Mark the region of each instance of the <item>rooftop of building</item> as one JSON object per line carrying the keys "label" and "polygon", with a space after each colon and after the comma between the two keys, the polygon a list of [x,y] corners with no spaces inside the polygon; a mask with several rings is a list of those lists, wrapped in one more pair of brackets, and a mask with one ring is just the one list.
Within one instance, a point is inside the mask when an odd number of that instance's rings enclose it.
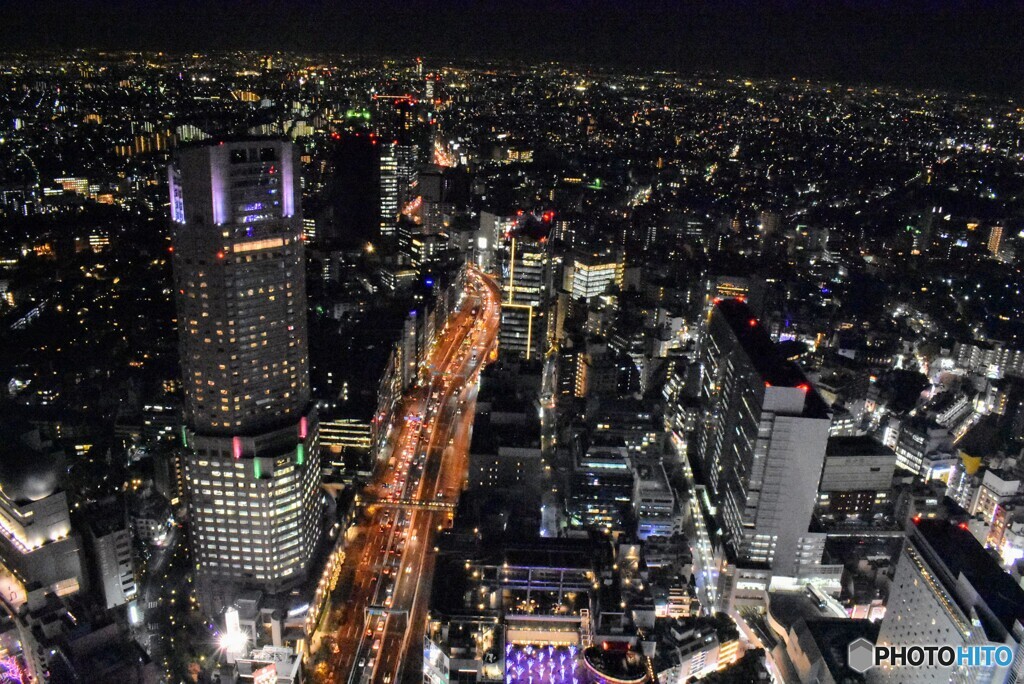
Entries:
{"label": "rooftop of building", "polygon": [[827,441],[826,456],[833,457],[876,456],[895,456],[893,451],[872,437],[865,435],[861,436],[848,436],[832,437]]}
{"label": "rooftop of building", "polygon": [[525,423],[499,423],[491,421],[486,414],[476,416],[471,441],[470,452],[477,454],[496,454],[501,447],[512,448],[535,448],[539,450],[541,439],[539,422],[530,420]]}
{"label": "rooftop of building", "polygon": [[85,520],[92,534],[97,537],[102,537],[127,528],[126,507],[125,501],[119,497],[109,497],[90,506]]}
{"label": "rooftop of building", "polygon": [[777,349],[767,330],[762,326],[746,303],[738,299],[723,299],[716,302],[715,312],[720,315],[732,331],[757,372],[772,386],[795,387],[805,384],[809,384],[804,374],[797,366],[783,358]]}
{"label": "rooftop of building", "polygon": [[860,637],[874,643],[879,633],[879,623],[868,620],[839,618],[817,618],[804,621],[806,632],[814,641],[834,681],[848,683],[865,681],[864,676],[849,668],[847,664],[848,645]]}
{"label": "rooftop of building", "polygon": [[636,472],[638,481],[644,490],[651,492],[666,492],[670,491],[670,487],[667,475],[663,466],[657,461],[648,461],[644,460],[636,463]]}
{"label": "rooftop of building", "polygon": [[916,523],[916,532],[935,553],[954,579],[964,576],[1006,630],[1012,633],[1014,621],[1024,623],[1024,591],[975,538],[972,533],[963,527],[941,520],[921,520]]}

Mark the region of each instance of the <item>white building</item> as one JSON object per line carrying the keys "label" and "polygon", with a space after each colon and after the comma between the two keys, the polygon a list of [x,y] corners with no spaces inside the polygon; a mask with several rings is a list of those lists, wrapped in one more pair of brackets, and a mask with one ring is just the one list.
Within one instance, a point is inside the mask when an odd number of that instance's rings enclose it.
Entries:
{"label": "white building", "polygon": [[964,528],[941,520],[924,520],[911,527],[896,568],[885,616],[882,621],[877,643],[883,645],[941,644],[946,645],[1008,645],[1016,654],[1008,667],[888,667],[869,671],[869,681],[905,684],[954,682],[961,684],[984,682],[995,684],[1011,684],[1018,682],[1024,666],[1024,591]]}

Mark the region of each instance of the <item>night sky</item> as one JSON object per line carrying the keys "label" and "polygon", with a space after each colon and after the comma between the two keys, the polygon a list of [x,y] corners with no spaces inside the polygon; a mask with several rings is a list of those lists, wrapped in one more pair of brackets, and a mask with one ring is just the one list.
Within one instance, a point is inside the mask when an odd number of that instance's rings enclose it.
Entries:
{"label": "night sky", "polygon": [[551,60],[638,69],[711,70],[745,76],[808,76],[854,83],[878,83],[994,92],[1018,96],[1024,94],[1024,2],[908,0],[887,2],[872,0],[781,2],[699,1],[521,0],[351,0],[0,0],[0,48],[61,50],[76,47],[155,49],[173,51],[242,48],[262,50],[289,49],[371,55],[421,55],[443,59],[479,58],[531,62]]}

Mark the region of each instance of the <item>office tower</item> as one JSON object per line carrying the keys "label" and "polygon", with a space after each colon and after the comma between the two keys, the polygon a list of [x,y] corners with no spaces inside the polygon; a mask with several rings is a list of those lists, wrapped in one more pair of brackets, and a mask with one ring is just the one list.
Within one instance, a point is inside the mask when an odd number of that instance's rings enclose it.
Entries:
{"label": "office tower", "polygon": [[302,580],[319,537],[322,497],[319,488],[319,458],[316,418],[310,407],[299,165],[296,151],[288,141],[249,139],[180,149],[169,173],[180,351],[185,399],[185,425],[182,432],[193,551],[203,599],[218,607],[241,585],[278,592]]}
{"label": "office tower", "polygon": [[372,101],[372,112],[375,135],[382,141],[380,160],[380,211],[379,222],[381,235],[393,235],[397,221],[404,207],[414,199],[413,187],[416,181],[416,166],[419,154],[420,127],[417,115],[417,100],[407,95],[392,96],[374,95]]}
{"label": "office tower", "polygon": [[387,153],[376,137],[361,133],[340,135],[333,144],[332,159],[332,175],[328,192],[332,216],[329,230],[318,236],[318,241],[330,247],[357,247],[376,240],[383,226],[380,216],[383,164]]}
{"label": "office tower", "polygon": [[504,355],[529,359],[542,359],[546,348],[546,307],[549,289],[550,261],[546,236],[546,226],[523,225],[506,237],[506,252],[501,276],[502,292],[501,317],[499,332],[499,350]]}
{"label": "office tower", "polygon": [[955,682],[959,684],[986,682],[997,684],[1020,682],[1024,671],[1024,590],[964,527],[942,520],[923,520],[911,525],[896,567],[885,615],[881,623],[877,644],[886,646],[919,644],[1009,646],[1014,653],[1012,664],[1002,667],[886,667],[869,671],[869,681],[938,683]]}
{"label": "office tower", "polygon": [[401,144],[396,141],[385,142],[381,146],[379,176],[380,180],[379,193],[380,199],[379,226],[380,234],[386,236],[395,235],[396,225],[402,213],[414,198],[412,191],[416,177],[416,151],[414,146]]}
{"label": "office tower", "polygon": [[574,255],[572,263],[566,270],[566,281],[564,287],[570,291],[573,299],[591,299],[604,294],[608,287],[613,284],[622,287],[624,266],[621,254],[617,254],[609,251],[580,250]]}
{"label": "office tower", "polygon": [[374,95],[371,101],[374,130],[377,135],[385,140],[392,140],[401,145],[412,145],[416,143],[419,129],[419,125],[417,113],[417,100],[409,95]]}
{"label": "office tower", "polygon": [[384,144],[381,149],[379,168],[379,175],[380,179],[379,192],[380,201],[379,208],[379,231],[381,235],[389,236],[395,232],[401,209],[399,205],[400,186],[398,170],[398,146],[393,144]]}
{"label": "office tower", "polygon": [[714,305],[702,343],[700,400],[703,419],[697,440],[697,466],[712,494],[726,536],[725,547],[736,563],[762,565],[778,575],[793,576],[797,569],[797,557],[810,523],[827,443],[830,422],[827,406],[797,367],[784,359],[745,303],[730,298]]}

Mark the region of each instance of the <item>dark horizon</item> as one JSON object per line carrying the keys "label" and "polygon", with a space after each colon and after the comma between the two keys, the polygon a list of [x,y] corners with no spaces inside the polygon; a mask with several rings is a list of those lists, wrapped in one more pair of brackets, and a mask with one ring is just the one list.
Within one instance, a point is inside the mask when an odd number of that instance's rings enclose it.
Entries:
{"label": "dark horizon", "polygon": [[390,56],[421,56],[447,61],[473,59],[524,62],[554,61],[631,70],[715,71],[747,77],[793,77],[1018,96],[1024,93],[1024,4],[992,1],[964,2],[927,0],[805,3],[786,1],[751,2],[746,0],[625,3],[606,0],[571,0],[561,3],[527,0],[509,8],[494,0],[417,0],[395,1],[267,0],[262,2],[175,0],[81,0],[74,3],[44,0],[30,4],[0,0],[0,41],[4,50],[57,51],[85,48],[180,52],[243,49]]}

